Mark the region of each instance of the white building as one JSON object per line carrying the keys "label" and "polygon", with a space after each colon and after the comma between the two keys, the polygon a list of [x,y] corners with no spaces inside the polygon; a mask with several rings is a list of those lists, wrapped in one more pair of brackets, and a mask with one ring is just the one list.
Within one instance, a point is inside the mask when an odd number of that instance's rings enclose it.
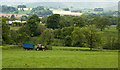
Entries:
{"label": "white building", "polygon": [[18,8],[18,10],[26,10],[24,11],[32,10],[32,8]]}
{"label": "white building", "polygon": [[25,23],[27,22],[25,21],[16,20],[14,21],[8,21],[9,24],[12,24],[14,22]]}

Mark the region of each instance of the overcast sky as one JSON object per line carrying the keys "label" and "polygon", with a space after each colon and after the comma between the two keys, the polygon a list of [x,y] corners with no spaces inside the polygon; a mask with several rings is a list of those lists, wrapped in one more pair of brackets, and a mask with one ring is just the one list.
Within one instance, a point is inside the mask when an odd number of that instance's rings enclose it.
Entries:
{"label": "overcast sky", "polygon": [[0,0],[2,2],[119,2],[120,0]]}

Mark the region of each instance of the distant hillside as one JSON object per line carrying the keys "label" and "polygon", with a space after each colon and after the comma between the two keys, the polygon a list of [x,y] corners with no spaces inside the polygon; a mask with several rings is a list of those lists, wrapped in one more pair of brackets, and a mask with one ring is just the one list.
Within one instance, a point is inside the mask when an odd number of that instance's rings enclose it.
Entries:
{"label": "distant hillside", "polygon": [[[67,8],[65,7],[70,8],[94,8],[99,7],[107,9],[112,9],[116,9],[116,7],[118,3],[112,2],[43,2],[35,3],[37,2],[33,3],[29,3],[25,4],[28,6],[26,7],[31,7],[42,6],[50,8]],[[115,8],[113,8],[113,7],[114,7]]]}
{"label": "distant hillside", "polygon": [[43,6],[47,8],[54,8],[52,9],[59,8],[72,8],[76,9],[85,8],[94,8],[99,7],[112,10],[116,10],[117,8],[117,4],[119,3],[115,2],[32,2],[28,3],[30,2],[26,3],[22,2],[18,2],[14,3],[16,2],[12,3],[4,2],[5,3],[0,3],[2,5],[16,6],[17,8],[17,5],[25,5],[29,8],[34,8],[38,6]]}

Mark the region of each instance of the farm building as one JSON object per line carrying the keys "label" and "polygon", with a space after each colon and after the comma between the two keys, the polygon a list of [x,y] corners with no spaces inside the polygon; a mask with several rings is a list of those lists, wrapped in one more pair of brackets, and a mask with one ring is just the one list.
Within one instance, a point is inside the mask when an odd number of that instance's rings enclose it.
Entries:
{"label": "farm building", "polygon": [[14,22],[23,23],[27,22],[25,21],[16,20],[14,21],[10,21],[7,23],[12,24]]}
{"label": "farm building", "polygon": [[14,22],[19,23],[26,23],[26,21],[14,20],[16,21],[7,21],[6,24],[9,24],[11,26],[14,24],[12,23],[16,23]]}
{"label": "farm building", "polygon": [[13,26],[26,24],[26,21],[22,21],[16,20],[14,21],[7,21],[6,24],[10,25],[8,26]]}
{"label": "farm building", "polygon": [[24,11],[32,10],[32,8],[18,8],[18,10],[26,10]]}

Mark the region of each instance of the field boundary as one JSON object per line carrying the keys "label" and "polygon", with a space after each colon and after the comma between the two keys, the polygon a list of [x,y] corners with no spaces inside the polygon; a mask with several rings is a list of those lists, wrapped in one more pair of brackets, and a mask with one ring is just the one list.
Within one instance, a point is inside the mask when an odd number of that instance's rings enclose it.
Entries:
{"label": "field boundary", "polygon": [[118,68],[4,68],[1,70],[118,70]]}

